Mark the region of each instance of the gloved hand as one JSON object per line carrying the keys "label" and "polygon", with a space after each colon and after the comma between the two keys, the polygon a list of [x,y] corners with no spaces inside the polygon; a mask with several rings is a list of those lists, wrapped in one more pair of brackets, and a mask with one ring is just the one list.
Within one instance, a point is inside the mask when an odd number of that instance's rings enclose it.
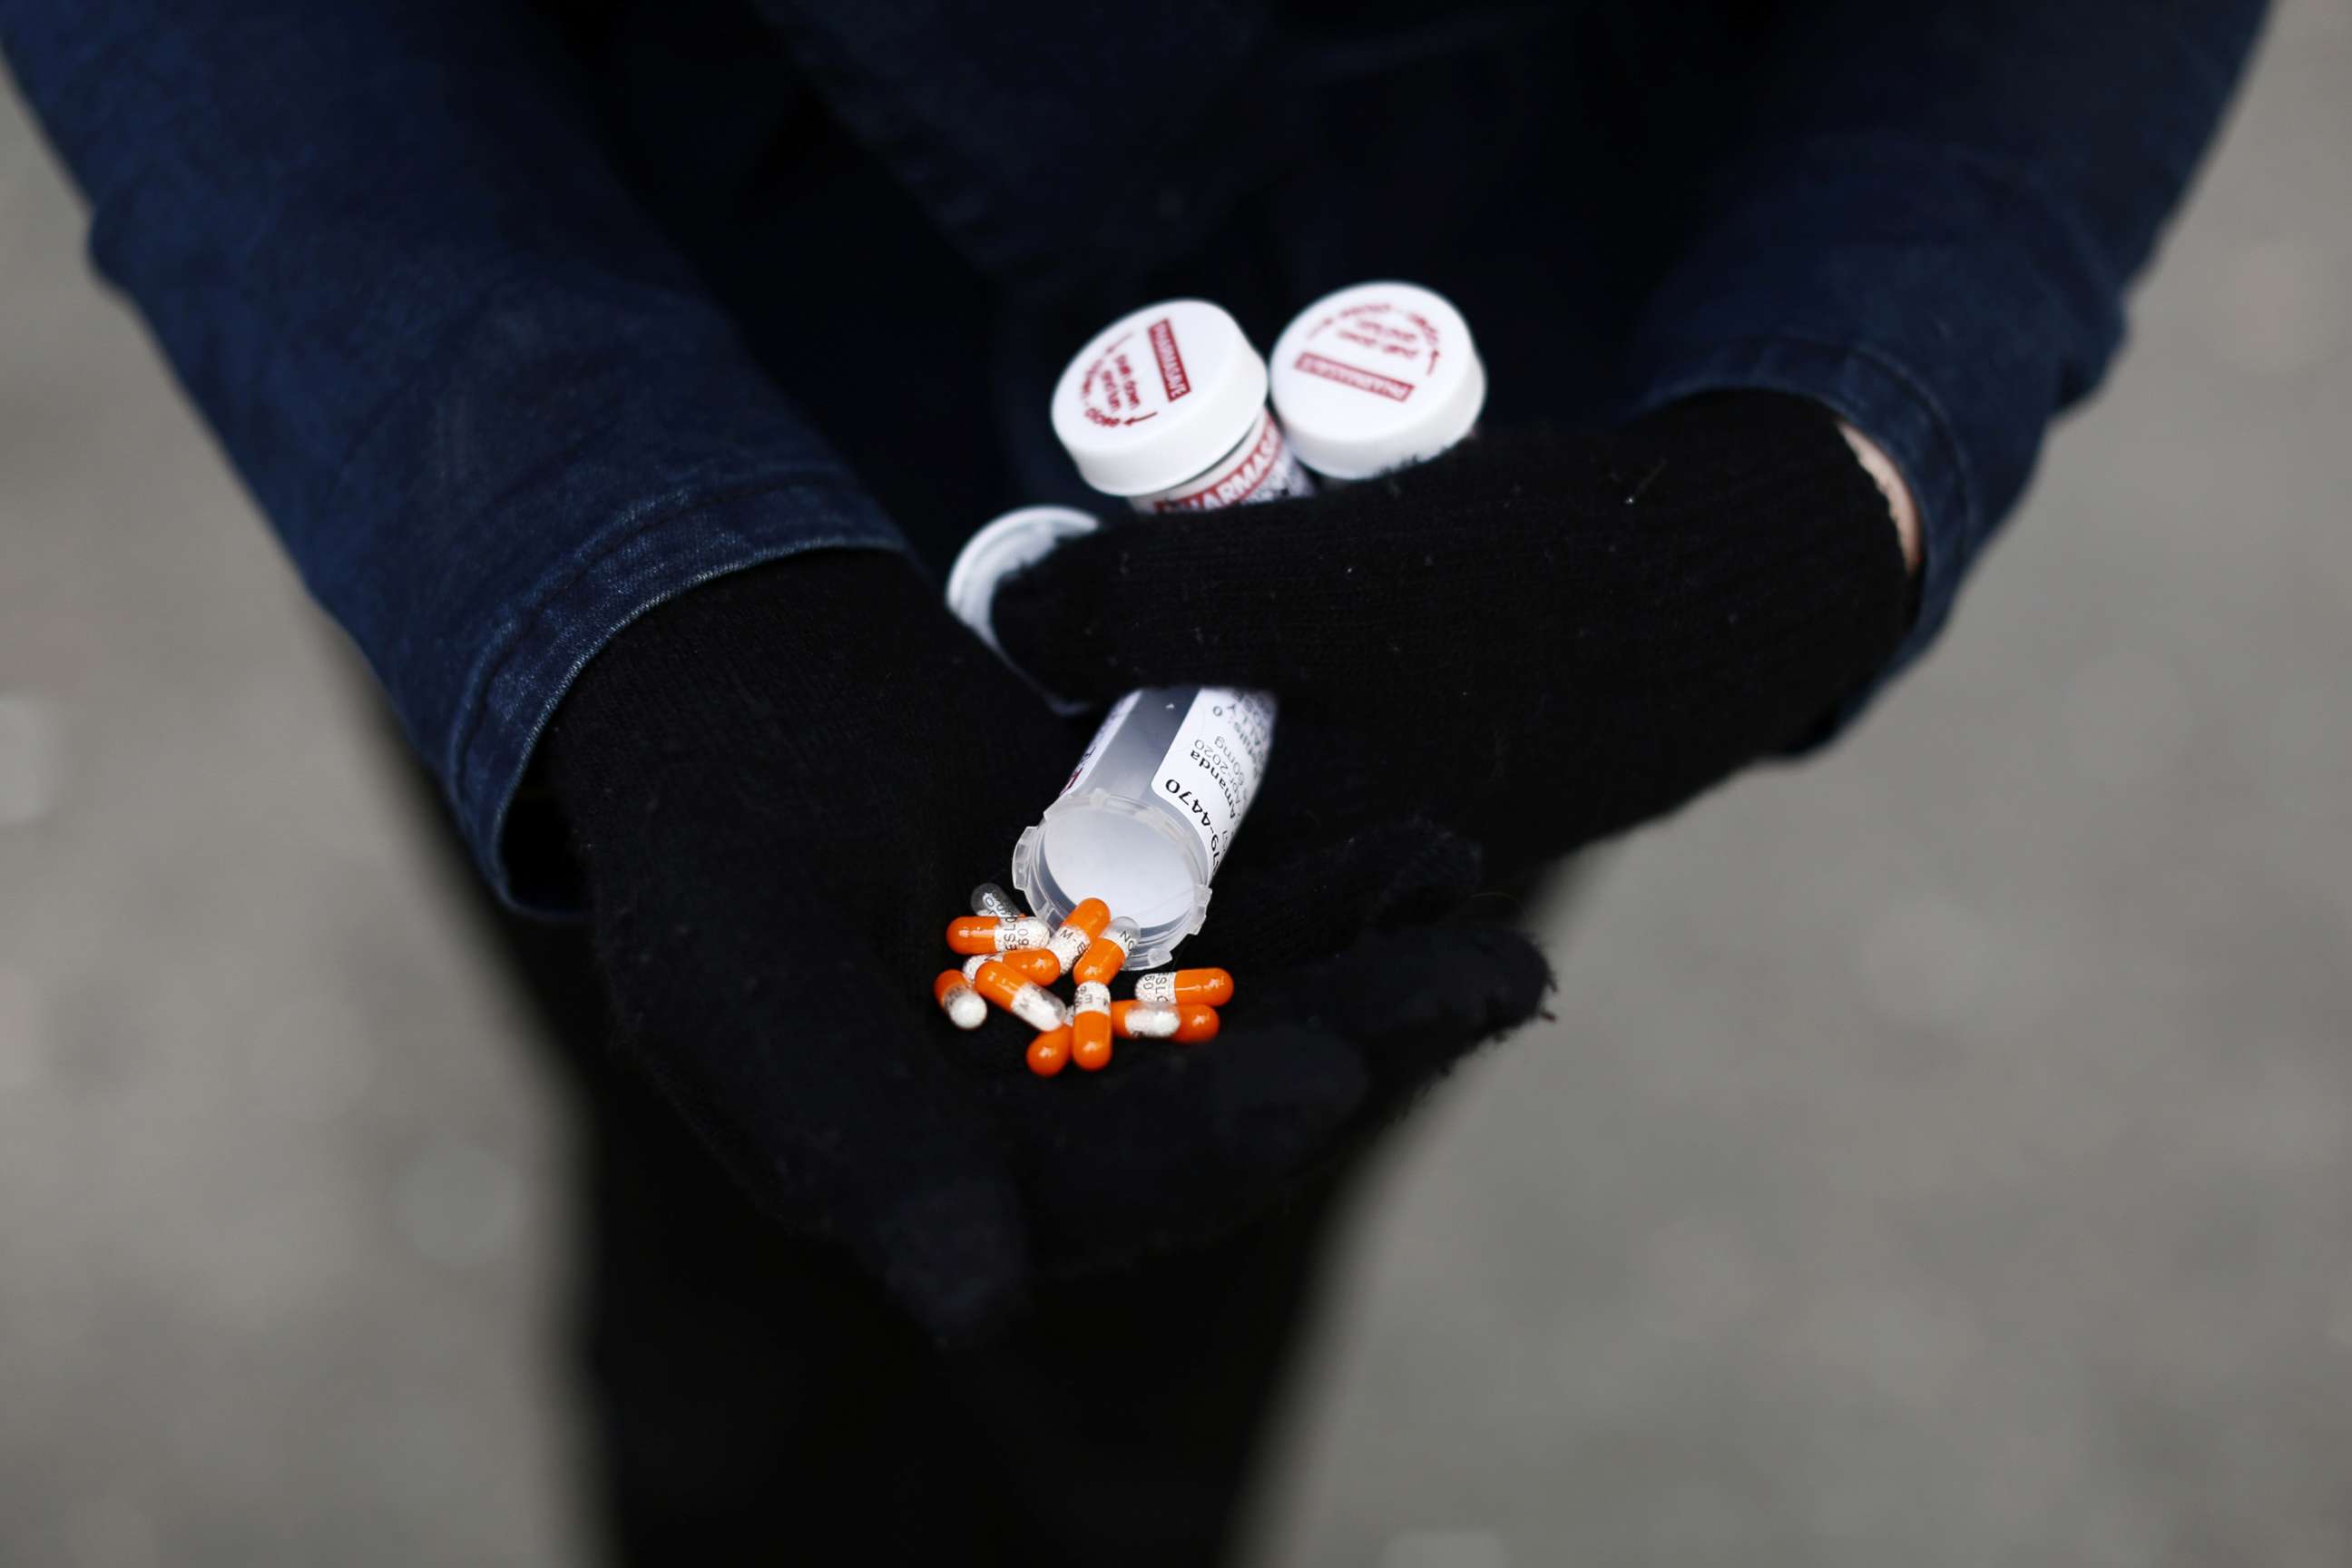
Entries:
{"label": "gloved hand", "polygon": [[1051,800],[1084,742],[953,621],[909,564],[887,553],[824,552],[727,576],[647,614],[592,662],[557,715],[545,747],[551,787],[570,826],[625,1052],[645,1069],[758,1201],[794,1232],[838,1239],[922,1322],[949,1340],[980,1334],[1016,1307],[1034,1269],[1070,1274],[1221,1233],[1275,1200],[1360,1127],[1470,1047],[1533,1012],[1547,977],[1539,954],[1514,933],[1432,923],[1475,889],[1476,854],[1448,831],[1402,818],[1265,841],[1255,858],[1245,826],[1191,955],[1234,968],[1241,984],[1219,1039],[1195,1047],[1121,1041],[1108,1070],[1041,1080],[1025,1068],[1028,1031],[1001,1015],[967,1035],[940,1016],[929,983],[950,962],[941,933],[978,880],[1001,881],[1013,839]]}
{"label": "gloved hand", "polygon": [[1120,524],[1073,542],[998,589],[992,619],[1010,655],[1096,698],[1143,685],[1192,682],[1271,689],[1281,698],[1276,765],[1318,752],[1317,797],[1327,820],[1380,821],[1411,811],[1462,830],[1487,848],[1489,871],[1503,874],[1670,810],[1755,758],[1798,742],[1883,667],[1910,614],[1906,573],[1888,505],[1824,411],[1806,400],[1737,392],[1679,403],[1612,434],[1581,437],[1537,427],[1488,435],[1429,465],[1306,500]]}

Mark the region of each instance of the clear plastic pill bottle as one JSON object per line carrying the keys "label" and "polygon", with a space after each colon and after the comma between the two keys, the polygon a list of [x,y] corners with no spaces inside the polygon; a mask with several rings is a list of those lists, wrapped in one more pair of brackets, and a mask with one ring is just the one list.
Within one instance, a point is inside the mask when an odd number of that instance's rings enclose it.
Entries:
{"label": "clear plastic pill bottle", "polygon": [[1464,318],[1445,298],[1412,283],[1390,280],[1357,284],[1328,295],[1301,310],[1279,337],[1273,352],[1270,387],[1274,407],[1297,458],[1318,476],[1339,481],[1358,480],[1432,458],[1470,436],[1483,409],[1486,376]]}
{"label": "clear plastic pill bottle", "polygon": [[[1055,800],[1013,847],[1013,882],[1036,914],[1056,921],[1082,899],[1097,896],[1139,928],[1127,967],[1155,968],[1204,922],[1213,878],[1259,786],[1272,742],[1276,708],[1266,693],[1226,688],[1177,687],[1138,689],[1115,703]],[[1266,406],[1267,368],[1229,313],[1206,301],[1181,299],[1151,305],[1111,324],[1077,353],[1057,385],[1050,410],[1055,431],[1087,482],[1146,514],[1202,510],[1308,494],[1312,488]],[[967,547],[1022,565],[1073,531],[1068,512],[1036,514],[1025,524],[992,523]],[[994,582],[1007,569],[973,565],[963,596],[982,618]],[[1050,687],[1052,671],[1034,672]]]}

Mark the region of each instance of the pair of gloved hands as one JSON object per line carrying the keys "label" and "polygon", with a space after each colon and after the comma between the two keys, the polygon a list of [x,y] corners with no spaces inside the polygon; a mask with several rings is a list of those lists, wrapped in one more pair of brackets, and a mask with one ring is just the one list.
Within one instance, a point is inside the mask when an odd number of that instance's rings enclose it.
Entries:
{"label": "pair of gloved hands", "polygon": [[1909,588],[1887,505],[1822,410],[1790,397],[1740,393],[1684,403],[1607,436],[1498,432],[1423,468],[1305,500],[1108,526],[1000,588],[994,621],[1011,655],[1106,700],[1134,686],[1202,682],[1271,689],[1282,702],[1269,776],[1219,877],[1210,921],[1185,955],[1234,968],[1244,989],[1209,1047],[1127,1046],[1100,1077],[1039,1080],[1024,1069],[1021,1026],[1000,1017],[971,1035],[948,1028],[929,995],[944,924],[1059,788],[1087,731],[1055,717],[957,623],[912,566],[887,552],[816,552],[718,580],[646,616],[588,666],[549,734],[550,777],[571,826],[625,1046],[781,1223],[845,1244],[915,1317],[946,1338],[983,1332],[1019,1305],[1030,1281],[1215,1235],[1259,1210],[1479,1042],[1524,1021],[1538,1005],[1548,970],[1524,936],[1454,918],[1482,884],[1675,806],[1758,756],[1794,742],[1876,673],[1901,636]]}

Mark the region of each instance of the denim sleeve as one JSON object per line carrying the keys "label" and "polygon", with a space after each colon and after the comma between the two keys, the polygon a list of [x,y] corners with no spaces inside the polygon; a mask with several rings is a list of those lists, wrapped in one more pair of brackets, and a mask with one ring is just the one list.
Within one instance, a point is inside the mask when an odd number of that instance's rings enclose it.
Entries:
{"label": "denim sleeve", "polygon": [[373,664],[418,751],[441,781],[483,871],[510,901],[555,902],[535,868],[505,853],[510,808],[536,738],[578,668],[630,619],[698,581],[816,546],[901,548],[896,532],[770,382],[613,173],[562,44],[522,5],[487,0],[0,0],[0,47],[89,204],[95,264],[130,296],[320,602]]}
{"label": "denim sleeve", "polygon": [[1636,389],[1643,407],[1711,388],[1763,387],[1808,395],[1830,406],[1887,449],[1922,510],[1925,552],[1918,617],[1887,672],[1907,664],[1938,632],[1970,563],[2021,494],[2050,420],[2095,388],[2122,337],[2125,287],[2145,263],[2212,132],[2260,25],[2261,0],[1933,0],[1914,5],[1806,4],[1767,70],[1740,152],[1719,168],[1696,238],[1652,298],[1637,341]]}

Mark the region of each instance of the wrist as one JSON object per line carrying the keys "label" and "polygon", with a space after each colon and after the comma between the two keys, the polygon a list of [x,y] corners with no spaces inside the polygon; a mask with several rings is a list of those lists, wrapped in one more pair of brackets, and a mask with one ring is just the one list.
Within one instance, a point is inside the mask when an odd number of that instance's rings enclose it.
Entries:
{"label": "wrist", "polygon": [[1887,500],[1908,573],[1916,577],[1922,563],[1924,547],[1917,508],[1909,488],[1891,458],[1877,444],[1841,418],[1836,426],[1853,454]]}

